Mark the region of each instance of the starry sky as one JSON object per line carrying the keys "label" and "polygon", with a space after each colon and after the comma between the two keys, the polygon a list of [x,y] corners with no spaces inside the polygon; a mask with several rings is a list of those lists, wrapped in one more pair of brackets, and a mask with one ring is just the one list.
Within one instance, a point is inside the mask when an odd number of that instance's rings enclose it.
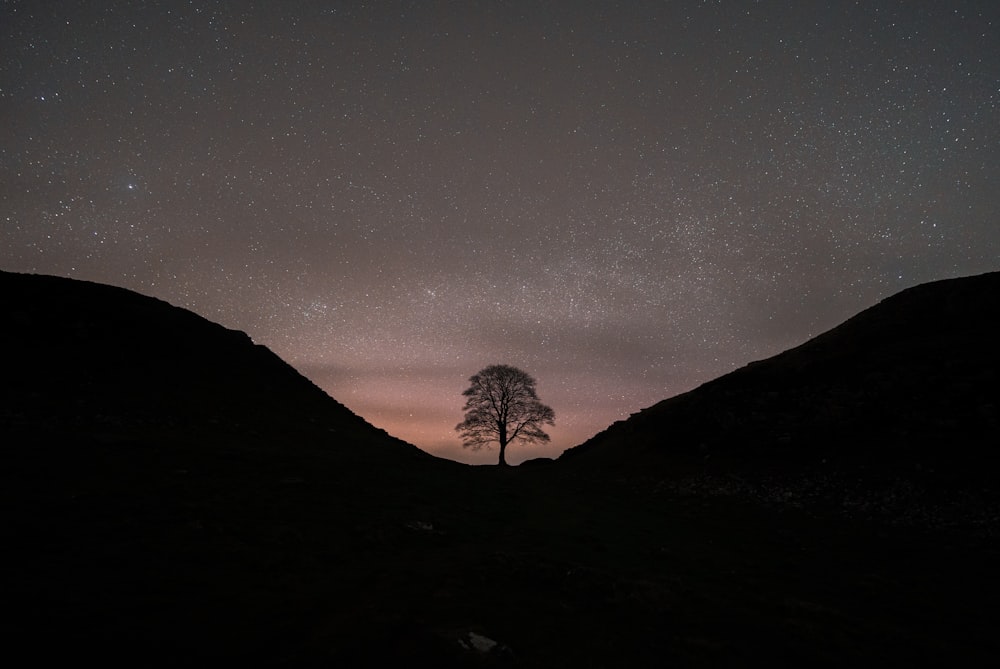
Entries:
{"label": "starry sky", "polygon": [[489,363],[515,364],[537,378],[539,397],[557,413],[549,446],[512,446],[509,461],[557,454],[644,407],[809,339],[906,286],[1000,269],[1000,2],[986,1],[523,1],[29,1],[0,2],[0,268],[100,281],[155,296],[251,335],[368,421],[432,453],[469,462],[495,462],[496,451],[464,451],[456,432],[468,378]]}

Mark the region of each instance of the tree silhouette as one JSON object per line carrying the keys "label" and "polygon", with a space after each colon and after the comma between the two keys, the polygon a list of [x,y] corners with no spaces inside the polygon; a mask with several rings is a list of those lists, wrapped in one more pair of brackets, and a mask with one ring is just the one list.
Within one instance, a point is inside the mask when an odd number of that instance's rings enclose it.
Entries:
{"label": "tree silhouette", "polygon": [[454,428],[461,433],[464,447],[476,449],[494,442],[500,444],[499,465],[506,466],[505,451],[508,444],[516,440],[527,443],[548,442],[550,438],[542,429],[543,425],[554,425],[554,410],[540,402],[535,389],[535,380],[522,370],[508,365],[490,365],[470,378],[470,387],[462,393],[468,399],[463,409],[465,416],[463,421]]}

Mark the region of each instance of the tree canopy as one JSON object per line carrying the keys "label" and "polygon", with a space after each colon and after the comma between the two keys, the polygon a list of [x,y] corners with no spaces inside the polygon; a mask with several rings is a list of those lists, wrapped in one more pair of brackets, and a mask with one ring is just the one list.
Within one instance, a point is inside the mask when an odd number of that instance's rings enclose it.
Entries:
{"label": "tree canopy", "polygon": [[499,465],[506,465],[505,452],[507,445],[517,440],[526,443],[547,442],[551,439],[542,429],[544,425],[554,425],[554,410],[540,402],[535,389],[535,379],[525,372],[513,366],[496,364],[484,368],[470,378],[470,386],[462,393],[467,399],[463,409],[465,413],[464,420],[454,428],[460,432],[465,447],[477,449],[495,442],[500,446]]}

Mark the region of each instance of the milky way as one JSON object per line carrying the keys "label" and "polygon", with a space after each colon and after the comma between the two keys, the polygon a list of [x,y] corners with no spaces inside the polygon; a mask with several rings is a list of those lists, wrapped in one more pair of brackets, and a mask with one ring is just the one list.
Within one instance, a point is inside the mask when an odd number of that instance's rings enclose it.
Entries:
{"label": "milky way", "polygon": [[475,462],[495,460],[495,452],[463,452],[456,432],[467,378],[490,363],[513,364],[537,377],[539,396],[557,412],[551,446],[513,448],[510,461],[560,453],[636,410],[801,342],[908,285],[1000,268],[1000,115],[1000,2],[949,2],[188,2],[7,2],[0,6],[0,268],[106,282],[153,295],[250,334],[368,421],[433,453]]}

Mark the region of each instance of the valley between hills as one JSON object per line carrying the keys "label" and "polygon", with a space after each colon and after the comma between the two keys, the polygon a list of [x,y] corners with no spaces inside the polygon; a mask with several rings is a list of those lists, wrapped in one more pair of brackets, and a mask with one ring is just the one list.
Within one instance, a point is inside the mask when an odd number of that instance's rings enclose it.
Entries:
{"label": "valley between hills", "polygon": [[370,425],[248,337],[161,301],[107,285],[3,272],[0,277],[6,319],[0,337],[6,358],[0,417],[7,567],[3,587],[13,619],[10,654],[42,665],[95,659],[107,665],[175,666],[225,662],[272,666],[392,666],[414,662],[442,667],[560,667],[775,665],[837,666],[986,664],[1000,652],[997,622],[1000,501],[996,484],[1000,354],[993,324],[1000,320],[1000,273],[929,283],[897,294],[815,339],[639,412],[552,461],[536,460],[508,468],[463,465],[430,456]]}

